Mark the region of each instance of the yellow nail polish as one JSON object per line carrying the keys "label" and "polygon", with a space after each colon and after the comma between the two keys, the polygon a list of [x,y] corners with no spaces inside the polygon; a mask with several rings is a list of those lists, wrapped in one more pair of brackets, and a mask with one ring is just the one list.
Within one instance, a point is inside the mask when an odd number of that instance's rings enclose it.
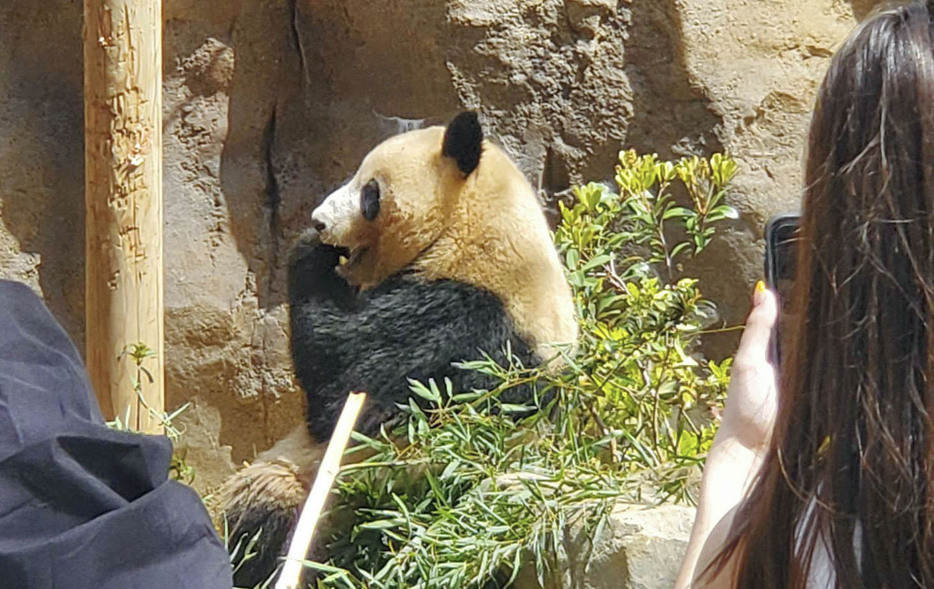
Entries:
{"label": "yellow nail polish", "polygon": [[763,302],[765,296],[766,288],[764,281],[760,280],[756,284],[754,288],[753,301],[753,306],[757,306]]}

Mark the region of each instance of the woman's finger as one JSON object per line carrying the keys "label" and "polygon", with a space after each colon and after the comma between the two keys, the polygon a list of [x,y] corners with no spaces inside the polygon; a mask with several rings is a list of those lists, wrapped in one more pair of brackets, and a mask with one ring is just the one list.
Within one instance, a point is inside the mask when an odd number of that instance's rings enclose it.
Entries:
{"label": "woman's finger", "polygon": [[778,308],[776,296],[760,282],[756,286],[754,296],[754,306],[747,319],[746,324],[735,358],[735,363],[754,362],[768,362],[769,344],[778,316]]}

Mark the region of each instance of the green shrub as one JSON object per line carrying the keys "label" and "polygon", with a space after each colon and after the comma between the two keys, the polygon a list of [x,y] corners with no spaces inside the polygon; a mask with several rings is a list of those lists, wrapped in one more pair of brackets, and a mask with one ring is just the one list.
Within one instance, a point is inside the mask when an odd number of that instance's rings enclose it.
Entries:
{"label": "green shrub", "polygon": [[[714,307],[702,298],[696,279],[681,277],[681,262],[705,249],[713,238],[716,223],[736,213],[721,201],[736,168],[735,161],[721,155],[668,162],[623,151],[616,173],[617,191],[595,183],[573,189],[573,203],[560,205],[561,221],[555,235],[574,292],[581,328],[579,351],[561,374],[550,375],[518,365],[498,366],[489,361],[471,363],[464,368],[500,375],[503,384],[494,391],[451,391],[448,383],[412,383],[412,392],[428,401],[428,411],[410,401],[406,426],[372,440],[358,436],[357,450],[373,455],[342,470],[337,491],[340,497],[331,512],[330,562],[308,565],[320,571],[319,587],[438,588],[505,586],[513,580],[522,562],[544,577],[569,522],[578,522],[598,533],[612,504],[619,499],[692,501],[697,471],[715,431],[714,411],[720,406],[728,379],[729,359],[719,364],[703,360],[696,351],[699,334],[715,319]],[[499,393],[521,382],[534,382],[541,399],[552,399],[546,409],[517,423],[510,415],[528,408],[499,403]]]}
{"label": "green shrub", "polygon": [[[155,353],[144,341],[126,345],[118,358],[131,363],[136,375],[132,379],[133,390],[137,398],[137,408],[138,413],[147,412],[151,418],[160,422],[166,435],[175,447],[180,440],[183,432],[176,427],[176,419],[191,406],[188,401],[171,413],[160,411],[148,405],[142,391],[144,382],[153,383],[154,377],[143,364],[148,360],[155,358]],[[195,469],[187,463],[187,449],[177,450],[173,451],[169,471],[169,478],[190,485],[195,481]],[[107,422],[108,427],[121,431],[140,433],[130,422],[130,409],[129,405],[124,416],[116,416],[114,420]]]}

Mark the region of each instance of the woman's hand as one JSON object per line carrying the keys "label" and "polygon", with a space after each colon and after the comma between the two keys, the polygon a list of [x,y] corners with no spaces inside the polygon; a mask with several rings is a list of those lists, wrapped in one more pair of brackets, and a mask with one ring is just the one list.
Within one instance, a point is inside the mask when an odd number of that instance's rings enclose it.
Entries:
{"label": "woman's hand", "polygon": [[717,437],[722,440],[730,439],[751,450],[763,450],[768,447],[775,424],[778,402],[776,382],[776,371],[769,361],[770,340],[778,317],[778,308],[776,296],[760,281],[755,287],[753,308],[746,322],[746,326],[734,359],[722,421]]}
{"label": "woman's hand", "polygon": [[753,308],[747,320],[745,330],[735,357],[722,422],[706,460],[696,516],[680,573],[675,585],[675,589],[722,589],[732,587],[733,561],[727,562],[725,568],[711,578],[696,578],[719,553],[727,539],[737,507],[745,498],[766,454],[775,424],[778,402],[774,370],[769,361],[769,347],[778,313],[776,297],[760,282],[755,287]]}

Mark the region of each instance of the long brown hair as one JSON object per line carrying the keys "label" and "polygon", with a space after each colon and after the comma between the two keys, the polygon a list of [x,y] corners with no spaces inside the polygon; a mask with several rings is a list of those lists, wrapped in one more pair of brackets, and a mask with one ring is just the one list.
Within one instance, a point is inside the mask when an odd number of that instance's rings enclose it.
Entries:
{"label": "long brown hair", "polygon": [[885,588],[934,587],[934,238],[934,7],[930,1],[880,11],[860,26],[836,54],[820,90],[810,129],[796,289],[792,304],[797,320],[781,377],[778,420],[769,451],[753,489],[738,511],[727,543],[710,570],[722,570],[732,555],[737,563],[736,587],[743,589],[804,589],[816,548],[824,544],[839,588]]}

